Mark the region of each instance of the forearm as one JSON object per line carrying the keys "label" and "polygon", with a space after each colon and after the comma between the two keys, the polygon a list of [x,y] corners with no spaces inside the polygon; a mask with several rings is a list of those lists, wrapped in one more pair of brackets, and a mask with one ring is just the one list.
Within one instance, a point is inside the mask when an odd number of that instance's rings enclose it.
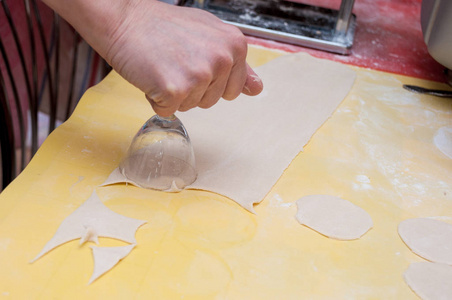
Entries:
{"label": "forearm", "polygon": [[85,40],[102,56],[110,63],[108,56],[109,49],[116,38],[117,30],[125,20],[129,10],[133,9],[138,5],[141,0],[42,0],[44,2],[74,27]]}
{"label": "forearm", "polygon": [[143,91],[151,103],[155,111],[163,116],[169,116],[177,110],[185,111],[196,106],[207,108],[215,104],[220,97],[231,100],[237,97],[242,91],[253,96],[262,90],[262,84],[255,80],[256,76],[246,63],[247,46],[245,37],[237,28],[226,24],[213,15],[203,10],[169,5],[155,0],[42,0],[70,23],[95,50],[124,78]]}

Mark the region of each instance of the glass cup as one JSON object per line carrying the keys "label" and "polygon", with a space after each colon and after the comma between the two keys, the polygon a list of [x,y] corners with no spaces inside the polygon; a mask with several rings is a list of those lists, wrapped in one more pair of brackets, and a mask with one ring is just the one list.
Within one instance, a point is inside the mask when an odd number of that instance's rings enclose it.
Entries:
{"label": "glass cup", "polygon": [[193,149],[187,132],[181,121],[177,117],[173,115],[167,118],[153,115],[142,127],[135,136],[125,158],[121,163],[119,167],[121,173],[127,178],[141,187],[159,190],[170,191],[180,191],[195,181],[197,177],[197,172],[195,166],[195,159]]}

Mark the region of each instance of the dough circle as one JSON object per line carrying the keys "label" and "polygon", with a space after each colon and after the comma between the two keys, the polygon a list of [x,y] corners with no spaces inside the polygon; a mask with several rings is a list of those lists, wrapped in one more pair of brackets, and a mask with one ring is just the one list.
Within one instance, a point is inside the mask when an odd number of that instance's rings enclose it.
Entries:
{"label": "dough circle", "polygon": [[404,274],[404,280],[413,291],[421,298],[425,300],[432,299],[432,300],[445,299],[452,299],[452,267],[445,264],[426,262],[418,262],[411,264]]}
{"label": "dough circle", "polygon": [[452,265],[452,225],[438,220],[426,218],[415,218],[402,221],[397,228],[400,236],[407,246],[416,254],[430,261]]}
{"label": "dough circle", "polygon": [[328,237],[341,240],[350,240],[357,239],[364,235],[368,230],[372,228],[373,224],[371,217],[366,211],[346,200],[335,196],[325,195],[310,195],[302,198],[297,201],[298,210],[296,216],[297,220],[302,224],[307,226],[316,231]]}
{"label": "dough circle", "polygon": [[441,127],[437,132],[434,138],[434,141],[435,145],[443,154],[452,159],[452,127]]}

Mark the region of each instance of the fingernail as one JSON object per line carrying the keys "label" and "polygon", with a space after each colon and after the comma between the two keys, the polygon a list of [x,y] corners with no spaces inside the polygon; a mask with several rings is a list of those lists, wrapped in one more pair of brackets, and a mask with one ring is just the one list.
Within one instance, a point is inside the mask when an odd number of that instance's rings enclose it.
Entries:
{"label": "fingernail", "polygon": [[260,78],[255,72],[249,65],[247,65],[248,69],[248,73],[251,78],[253,79],[253,82],[262,82],[262,80]]}

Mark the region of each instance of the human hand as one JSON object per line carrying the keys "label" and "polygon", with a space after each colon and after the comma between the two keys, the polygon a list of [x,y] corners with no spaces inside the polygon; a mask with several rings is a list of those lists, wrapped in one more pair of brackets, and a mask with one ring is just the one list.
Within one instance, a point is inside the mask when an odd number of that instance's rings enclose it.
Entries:
{"label": "human hand", "polygon": [[222,97],[227,100],[235,99],[242,92],[248,95],[258,95],[263,87],[262,83],[246,62],[247,46],[245,38],[237,28],[226,24],[211,14],[198,9],[172,6],[156,1],[141,1],[133,7],[129,7],[122,20],[113,34],[112,42],[109,46],[104,57],[120,75],[143,91],[156,113],[162,116],[169,116],[177,110],[185,111],[194,107],[209,108]]}

